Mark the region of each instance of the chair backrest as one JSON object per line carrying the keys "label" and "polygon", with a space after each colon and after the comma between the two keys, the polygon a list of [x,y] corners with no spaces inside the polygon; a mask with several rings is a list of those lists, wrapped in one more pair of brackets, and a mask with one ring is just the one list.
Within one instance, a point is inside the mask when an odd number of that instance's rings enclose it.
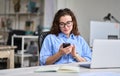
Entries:
{"label": "chair backrest", "polygon": [[42,32],[39,34],[38,41],[39,52],[40,52],[42,44],[45,38],[49,33],[49,31],[44,31],[46,32]]}

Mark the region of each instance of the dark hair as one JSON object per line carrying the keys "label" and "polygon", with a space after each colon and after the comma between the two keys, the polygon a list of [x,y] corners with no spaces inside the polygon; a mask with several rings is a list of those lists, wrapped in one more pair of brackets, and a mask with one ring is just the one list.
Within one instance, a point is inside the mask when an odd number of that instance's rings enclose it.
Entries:
{"label": "dark hair", "polygon": [[71,10],[67,8],[63,9],[58,10],[58,11],[55,15],[52,25],[51,29],[50,30],[50,34],[55,34],[57,37],[58,35],[61,31],[60,30],[59,24],[60,18],[61,16],[70,15],[72,19],[73,23],[73,28],[71,32],[72,33],[75,35],[80,35],[79,31],[78,30],[76,18]]}

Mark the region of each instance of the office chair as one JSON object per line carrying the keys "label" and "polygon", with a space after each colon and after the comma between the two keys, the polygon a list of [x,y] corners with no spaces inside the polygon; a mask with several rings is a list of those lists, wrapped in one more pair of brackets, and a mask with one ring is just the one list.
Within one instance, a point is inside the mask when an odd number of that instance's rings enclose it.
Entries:
{"label": "office chair", "polygon": [[[42,44],[45,38],[49,33],[49,31],[44,31],[46,32],[40,32],[38,35],[38,44],[39,54],[42,46]],[[40,64],[39,60],[37,64],[40,65]]]}
{"label": "office chair", "polygon": [[42,32],[39,34],[38,41],[39,52],[39,54],[42,46],[42,44],[45,38],[49,33],[49,31],[44,31],[46,32]]}

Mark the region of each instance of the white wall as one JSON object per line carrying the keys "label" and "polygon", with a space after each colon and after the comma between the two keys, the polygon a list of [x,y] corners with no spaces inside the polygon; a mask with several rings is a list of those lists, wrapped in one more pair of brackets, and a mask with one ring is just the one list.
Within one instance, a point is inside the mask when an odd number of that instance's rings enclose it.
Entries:
{"label": "white wall", "polygon": [[72,9],[75,14],[76,15],[79,27],[79,31],[80,31],[82,36],[86,39],[87,42],[89,42],[89,36],[90,32],[89,34],[90,28],[90,21],[92,20],[99,21],[103,21],[103,17],[107,15],[109,13],[110,13],[114,16],[120,21],[120,0],[57,0],[57,10],[61,8],[67,7]]}
{"label": "white wall", "polygon": [[43,28],[44,28],[43,31],[49,30],[52,24],[53,18],[56,11],[55,12],[56,8],[57,4],[56,6],[56,0],[43,0],[45,1],[45,5],[44,8],[45,6],[44,11],[44,20],[43,25],[44,23]]}

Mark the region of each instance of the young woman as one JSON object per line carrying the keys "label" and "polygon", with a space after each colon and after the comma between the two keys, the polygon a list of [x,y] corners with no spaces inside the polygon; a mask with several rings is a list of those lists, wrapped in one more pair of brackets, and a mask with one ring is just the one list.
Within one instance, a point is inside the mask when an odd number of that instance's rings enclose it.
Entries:
{"label": "young woman", "polygon": [[[82,62],[91,61],[91,50],[86,42],[82,36],[81,38],[79,31],[78,32],[78,27],[77,23],[76,18],[71,10],[67,8],[63,9],[58,10],[58,11],[55,15],[51,29],[49,33],[44,40],[40,53],[40,63],[41,65],[56,64],[62,64],[76,62]],[[70,45],[66,47],[64,47],[63,43],[70,43]]]}

